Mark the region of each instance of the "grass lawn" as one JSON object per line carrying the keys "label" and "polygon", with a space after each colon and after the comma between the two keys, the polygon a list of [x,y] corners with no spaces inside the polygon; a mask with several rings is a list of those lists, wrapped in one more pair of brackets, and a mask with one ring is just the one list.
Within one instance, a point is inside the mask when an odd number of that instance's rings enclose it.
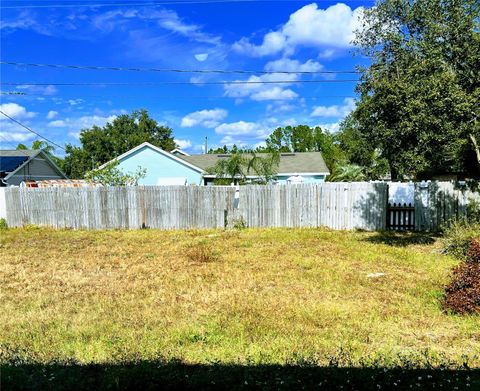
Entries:
{"label": "grass lawn", "polygon": [[[442,287],[448,282],[450,270],[458,261],[439,253],[439,244],[429,236],[334,231],[318,229],[254,229],[223,231],[81,231],[26,228],[0,231],[1,260],[0,265],[0,359],[14,377],[14,365],[42,365],[115,366],[124,363],[169,362],[195,367],[221,366],[260,368],[264,366],[302,366],[363,368],[420,367],[480,367],[480,316],[452,316],[441,311]],[[371,273],[385,273],[372,278]]]}

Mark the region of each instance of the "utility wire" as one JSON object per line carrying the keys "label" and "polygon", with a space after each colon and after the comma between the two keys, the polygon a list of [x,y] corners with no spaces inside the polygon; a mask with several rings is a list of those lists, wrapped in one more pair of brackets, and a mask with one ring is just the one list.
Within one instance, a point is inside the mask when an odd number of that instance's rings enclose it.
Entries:
{"label": "utility wire", "polygon": [[27,94],[23,92],[11,91],[0,91],[0,94],[3,95],[9,95],[20,96],[27,95]]}
{"label": "utility wire", "polygon": [[328,83],[359,82],[359,79],[335,79],[331,80],[289,80],[267,81],[229,81],[207,82],[186,82],[176,81],[142,82],[77,82],[55,83],[43,83],[21,82],[0,82],[0,85],[11,86],[27,85],[30,86],[47,86],[51,85],[56,86],[129,86],[133,85],[142,86],[171,85],[222,85],[245,84],[288,84],[311,83],[315,84]]}
{"label": "utility wire", "polygon": [[12,121],[16,123],[25,129],[41,138],[45,140],[51,144],[54,145],[63,150],[66,151],[66,149],[62,146],[54,142],[43,136],[37,132],[13,118],[1,110],[0,109],[0,114],[4,115],[6,117]]}
{"label": "utility wire", "polygon": [[[105,3],[69,4],[43,4],[11,5],[1,6],[0,9],[13,9],[36,8],[60,8],[83,7],[92,7],[125,6],[155,7],[163,5],[180,5],[203,4],[220,4],[260,3],[279,3],[283,2],[300,3],[306,3],[309,1],[281,0],[197,0],[175,1],[170,1],[159,1],[138,3],[126,2],[122,3],[117,2]],[[333,0],[315,0],[318,2],[324,2],[333,3]],[[362,2],[362,0],[349,0],[355,2]]]}
{"label": "utility wire", "polygon": [[[229,96],[223,95],[215,96],[209,95],[201,96],[195,95],[191,96],[159,95],[146,96],[144,95],[139,96],[129,95],[92,95],[88,94],[86,95],[82,94],[68,95],[61,94],[61,97],[61,98],[66,99],[89,98],[113,98],[136,99],[167,99],[165,100],[172,99],[235,99],[248,98],[248,96],[242,97]],[[315,96],[301,96],[302,99],[336,98],[355,98],[355,95],[319,95]],[[26,97],[31,96],[46,96],[41,93],[23,93],[18,96]],[[286,101],[289,99],[281,98],[276,99],[268,99],[268,101]],[[56,98],[60,96],[52,96]]]}
{"label": "utility wire", "polygon": [[14,146],[15,144],[16,146],[16,142],[8,139],[2,135],[0,133],[0,139],[5,140],[2,143]]}
{"label": "utility wire", "polygon": [[222,70],[210,69],[206,70],[194,69],[177,69],[155,68],[124,67],[98,66],[71,65],[59,64],[28,63],[5,61],[0,61],[0,65],[9,65],[29,67],[43,67],[63,69],[94,70],[121,71],[148,72],[160,72],[167,73],[165,72],[182,73],[207,73],[230,74],[360,74],[361,72],[353,70],[344,70],[334,71],[330,70],[326,71],[271,71],[239,70]]}

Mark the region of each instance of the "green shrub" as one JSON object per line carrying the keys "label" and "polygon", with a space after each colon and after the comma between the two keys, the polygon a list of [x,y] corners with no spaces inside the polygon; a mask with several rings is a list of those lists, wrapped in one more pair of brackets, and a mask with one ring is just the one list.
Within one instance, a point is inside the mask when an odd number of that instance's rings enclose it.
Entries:
{"label": "green shrub", "polygon": [[7,229],[8,227],[8,225],[5,218],[1,218],[0,221],[0,230]]}
{"label": "green shrub", "polygon": [[247,226],[246,222],[242,216],[239,217],[234,219],[233,219],[232,223],[232,227],[235,229],[245,229]]}
{"label": "green shrub", "polygon": [[444,235],[443,242],[444,252],[466,261],[468,252],[471,242],[474,240],[480,240],[480,222],[470,222],[461,220],[457,220],[444,230],[443,235]]}
{"label": "green shrub", "polygon": [[467,218],[470,223],[480,223],[480,201],[474,200],[475,199],[470,199],[467,206]]}

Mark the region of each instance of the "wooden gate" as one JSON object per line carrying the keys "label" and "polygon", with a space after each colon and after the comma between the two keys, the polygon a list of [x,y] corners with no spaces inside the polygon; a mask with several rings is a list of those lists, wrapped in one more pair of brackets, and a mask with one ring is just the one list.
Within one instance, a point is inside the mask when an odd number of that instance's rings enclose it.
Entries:
{"label": "wooden gate", "polygon": [[402,231],[413,230],[415,229],[415,209],[414,205],[410,204],[395,204],[397,203],[390,204],[390,202],[387,206],[387,219],[386,226],[388,230]]}

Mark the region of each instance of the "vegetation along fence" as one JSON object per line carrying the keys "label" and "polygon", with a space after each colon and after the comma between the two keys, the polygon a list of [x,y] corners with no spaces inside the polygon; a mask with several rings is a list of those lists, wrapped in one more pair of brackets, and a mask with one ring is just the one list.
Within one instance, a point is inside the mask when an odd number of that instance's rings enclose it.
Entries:
{"label": "vegetation along fence", "polygon": [[[315,227],[324,226],[336,229],[351,229],[382,230],[392,226],[387,216],[388,194],[388,183],[334,183],[264,186],[221,187],[161,186],[74,188],[7,188],[5,193],[7,221],[9,226],[40,225],[62,228],[87,229],[128,229],[151,228],[169,229],[229,227],[241,223],[249,227]],[[408,217],[408,229],[435,231],[448,219],[466,215],[468,198],[480,198],[478,194],[464,189],[459,189],[450,183],[415,184],[414,217]]]}

